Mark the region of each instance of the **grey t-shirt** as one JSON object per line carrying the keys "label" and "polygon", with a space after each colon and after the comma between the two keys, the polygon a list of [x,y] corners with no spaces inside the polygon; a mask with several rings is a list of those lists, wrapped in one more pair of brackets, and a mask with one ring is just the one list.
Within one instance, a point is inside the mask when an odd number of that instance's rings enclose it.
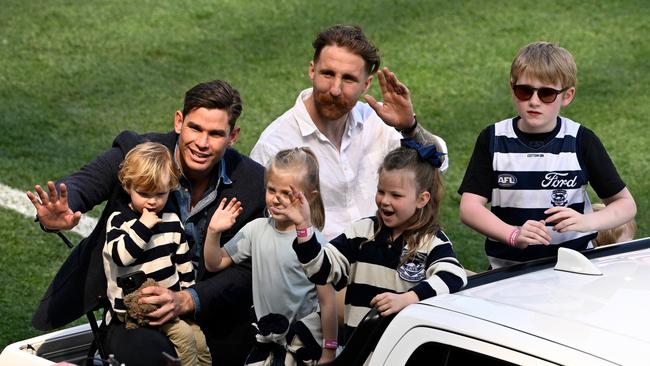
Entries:
{"label": "grey t-shirt", "polygon": [[[272,313],[284,315],[291,323],[319,310],[318,300],[315,285],[309,281],[292,247],[296,234],[295,230],[284,232],[277,231],[273,218],[259,218],[245,225],[224,247],[235,263],[239,263],[250,257],[252,262],[252,272],[253,300],[257,319]],[[320,243],[327,243],[320,232],[316,231],[317,238]]]}

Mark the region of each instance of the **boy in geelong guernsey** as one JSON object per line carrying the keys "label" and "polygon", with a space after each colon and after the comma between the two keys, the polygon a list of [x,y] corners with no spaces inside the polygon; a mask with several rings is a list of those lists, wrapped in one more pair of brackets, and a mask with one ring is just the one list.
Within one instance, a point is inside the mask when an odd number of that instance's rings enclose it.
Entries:
{"label": "boy in geelong guernsey", "polygon": [[[561,109],[571,103],[576,93],[577,69],[572,55],[565,49],[555,44],[535,41],[520,50],[511,65],[510,80],[511,93],[518,115],[496,123],[483,130],[477,139],[473,154],[458,192],[461,196],[460,213],[462,222],[486,236],[485,249],[492,269],[519,262],[556,255],[560,246],[580,250],[591,248],[597,231],[616,227],[632,219],[636,212],[635,202],[598,137],[591,130],[559,114]],[[589,183],[606,205],[605,209],[593,213],[586,188]]]}

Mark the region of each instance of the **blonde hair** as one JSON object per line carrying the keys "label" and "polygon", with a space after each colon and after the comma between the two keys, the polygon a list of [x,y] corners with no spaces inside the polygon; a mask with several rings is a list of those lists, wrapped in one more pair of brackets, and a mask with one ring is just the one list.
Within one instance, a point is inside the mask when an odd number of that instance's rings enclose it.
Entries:
{"label": "blonde hair", "polygon": [[[627,232],[631,233],[632,239],[635,235],[637,230],[637,226],[636,222],[633,217],[631,220],[615,228],[604,230],[599,231],[596,238],[592,241],[595,247],[597,247],[616,243],[620,241],[621,236]],[[594,212],[599,211],[606,207],[603,203],[594,203],[592,206]]]}
{"label": "blonde hair", "polygon": [[306,147],[295,148],[279,151],[271,161],[267,169],[265,178],[268,183],[268,175],[276,169],[284,170],[285,169],[295,169],[302,172],[300,179],[301,182],[300,187],[305,194],[307,199],[309,200],[309,193],[316,192],[315,196],[309,201],[312,224],[319,230],[323,229],[325,222],[325,211],[323,201],[320,193],[319,166],[316,156],[310,148]]}
{"label": "blonde hair", "polygon": [[[409,220],[409,224],[402,234],[408,252],[401,261],[400,265],[413,258],[419,249],[427,244],[429,239],[436,234],[440,228],[439,219],[439,209],[444,189],[440,171],[429,162],[421,159],[417,151],[407,147],[400,147],[388,153],[379,169],[379,175],[386,171],[405,169],[414,172],[415,177],[414,182],[417,196],[426,191],[430,192],[430,199],[424,207],[416,209],[415,213]],[[377,219],[379,223],[376,235],[384,225],[381,216],[378,212]]]}
{"label": "blonde hair", "polygon": [[513,85],[517,83],[518,79],[525,75],[538,80],[544,83],[554,83],[559,82],[563,88],[575,87],[577,83],[577,67],[574,59],[570,52],[556,44],[547,42],[535,42],[529,44],[518,51],[511,65],[510,82]]}
{"label": "blonde hair", "polygon": [[[178,184],[179,173],[173,162],[169,151],[163,144],[152,142],[145,142],[137,145],[127,153],[118,173],[118,178],[123,188],[127,190],[131,188],[135,188],[149,192],[154,192],[167,191],[175,188]],[[165,173],[169,174],[169,184],[163,181],[165,177]]]}

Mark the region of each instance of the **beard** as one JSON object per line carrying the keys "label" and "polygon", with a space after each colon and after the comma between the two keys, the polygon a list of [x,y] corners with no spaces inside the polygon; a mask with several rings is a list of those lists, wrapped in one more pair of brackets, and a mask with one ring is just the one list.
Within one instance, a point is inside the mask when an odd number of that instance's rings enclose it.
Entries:
{"label": "beard", "polygon": [[341,97],[334,97],[327,93],[321,93],[314,90],[313,98],[316,111],[321,118],[327,120],[337,120],[349,113],[356,103],[356,100],[347,100]]}

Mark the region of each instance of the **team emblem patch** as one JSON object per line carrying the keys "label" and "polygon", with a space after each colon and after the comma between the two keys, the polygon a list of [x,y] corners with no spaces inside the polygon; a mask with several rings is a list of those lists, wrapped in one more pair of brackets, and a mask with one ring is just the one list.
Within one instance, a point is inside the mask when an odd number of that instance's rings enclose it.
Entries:
{"label": "team emblem patch", "polygon": [[567,191],[563,189],[557,189],[552,191],[551,196],[551,204],[556,207],[561,206],[563,207],[567,205],[568,201],[567,196]]}
{"label": "team emblem patch", "polygon": [[[407,262],[401,265],[398,269],[399,277],[404,280],[410,282],[420,282],[425,279],[426,275],[425,271],[426,259],[426,254],[424,253],[417,252],[414,257]],[[403,248],[402,256],[406,255],[406,248]]]}
{"label": "team emblem patch", "polygon": [[500,188],[506,188],[513,187],[517,182],[517,180],[515,176],[511,174],[501,174],[497,177],[498,181],[497,182]]}

